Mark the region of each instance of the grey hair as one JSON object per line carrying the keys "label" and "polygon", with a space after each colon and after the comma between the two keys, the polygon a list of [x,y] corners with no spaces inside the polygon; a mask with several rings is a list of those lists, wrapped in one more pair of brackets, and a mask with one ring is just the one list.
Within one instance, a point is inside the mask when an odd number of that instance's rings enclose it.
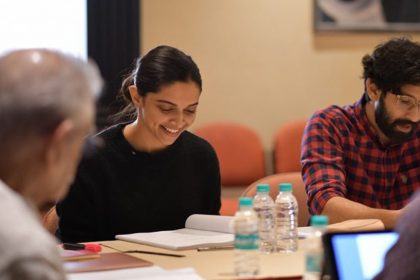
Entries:
{"label": "grey hair", "polygon": [[[4,152],[11,144],[24,143],[30,145],[28,138],[47,134],[64,120],[69,118],[77,119],[81,104],[98,96],[102,85],[102,81],[97,66],[92,62],[85,62],[77,58],[55,51],[43,49],[31,49],[14,51],[0,57],[0,152]],[[23,138],[28,142],[22,142]]]}

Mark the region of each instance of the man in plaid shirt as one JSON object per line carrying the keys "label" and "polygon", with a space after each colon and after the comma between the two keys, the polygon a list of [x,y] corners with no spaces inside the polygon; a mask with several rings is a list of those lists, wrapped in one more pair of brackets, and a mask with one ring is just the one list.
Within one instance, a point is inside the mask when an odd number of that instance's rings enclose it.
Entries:
{"label": "man in plaid shirt", "polygon": [[420,45],[405,38],[396,38],[377,46],[372,54],[363,57],[365,92],[360,100],[352,105],[342,107],[332,106],[315,113],[310,120],[305,130],[302,145],[302,173],[308,196],[308,205],[311,213],[327,215],[332,223],[349,219],[366,218],[374,218],[381,219],[387,228],[392,228],[404,207],[415,190],[420,187],[420,130],[418,126],[420,115]]}

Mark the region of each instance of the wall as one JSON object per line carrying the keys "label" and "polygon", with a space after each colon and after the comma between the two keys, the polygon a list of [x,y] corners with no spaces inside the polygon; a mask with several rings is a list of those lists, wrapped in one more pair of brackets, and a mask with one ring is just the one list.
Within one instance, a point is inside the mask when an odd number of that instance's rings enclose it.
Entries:
{"label": "wall", "polygon": [[[332,104],[342,105],[353,102],[359,98],[363,90],[361,60],[363,55],[370,52],[374,46],[390,37],[402,34],[398,33],[314,33],[312,21],[312,0],[142,0],[141,49],[142,54],[161,43],[177,47],[190,54],[201,69],[204,88],[195,127],[207,122],[225,120],[245,123],[255,129],[260,134],[267,151],[272,147],[272,138],[275,131],[284,122],[300,118],[307,118],[316,110]],[[413,39],[420,40],[420,35],[412,35]]]}

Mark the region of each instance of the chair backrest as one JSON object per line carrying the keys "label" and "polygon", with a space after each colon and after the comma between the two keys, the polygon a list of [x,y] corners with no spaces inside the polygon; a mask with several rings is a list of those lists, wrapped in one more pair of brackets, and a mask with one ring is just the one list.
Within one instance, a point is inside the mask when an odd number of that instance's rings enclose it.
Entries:
{"label": "chair backrest", "polygon": [[58,227],[59,218],[56,211],[56,207],[54,205],[49,211],[44,214],[42,214],[42,223],[45,228],[53,235],[55,235],[55,233]]}
{"label": "chair backrest", "polygon": [[207,140],[214,147],[220,163],[221,179],[222,186],[246,186],[256,180],[265,176],[265,166],[264,151],[262,143],[256,132],[249,127],[237,123],[217,122],[204,125],[194,130],[195,134]]}
{"label": "chair backrest", "polygon": [[280,127],[276,132],[274,136],[274,153],[273,157],[274,161],[274,169],[275,173],[288,172],[297,172],[301,170],[300,158],[301,150],[301,143],[305,126],[306,126],[307,120],[297,120],[295,121],[289,122]]}
{"label": "chair backrest", "polygon": [[307,196],[302,178],[300,172],[291,172],[287,173],[283,173],[271,175],[258,180],[250,185],[242,194],[241,196],[254,197],[256,193],[256,188],[257,184],[262,183],[266,183],[270,185],[270,196],[275,200],[278,194],[278,185],[281,183],[291,183],[293,186],[293,193],[297,200],[298,204],[298,226],[307,226],[310,216],[309,211],[307,205]]}
{"label": "chair backrest", "polygon": [[223,197],[221,198],[221,202],[220,215],[223,216],[234,216],[236,212],[238,209],[238,197]]}

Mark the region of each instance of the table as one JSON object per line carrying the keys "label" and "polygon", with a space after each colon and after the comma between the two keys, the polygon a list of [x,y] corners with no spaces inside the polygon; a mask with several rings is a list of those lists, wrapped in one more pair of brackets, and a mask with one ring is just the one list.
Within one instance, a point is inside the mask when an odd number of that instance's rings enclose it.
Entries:
{"label": "table", "polygon": [[[233,272],[233,262],[234,250],[200,251],[194,250],[174,251],[123,241],[116,240],[112,241],[104,241],[100,243],[122,251],[131,250],[144,250],[158,252],[182,254],[187,256],[182,258],[155,255],[135,253],[130,253],[130,255],[150,261],[156,265],[166,269],[173,269],[189,267],[193,267],[199,275],[206,279],[212,280],[231,279],[239,279]],[[303,241],[299,239],[299,250],[294,253],[284,253],[260,254],[260,274],[254,278],[271,279],[299,279],[304,271],[304,264]],[[103,252],[114,252],[109,248],[103,247]]]}

